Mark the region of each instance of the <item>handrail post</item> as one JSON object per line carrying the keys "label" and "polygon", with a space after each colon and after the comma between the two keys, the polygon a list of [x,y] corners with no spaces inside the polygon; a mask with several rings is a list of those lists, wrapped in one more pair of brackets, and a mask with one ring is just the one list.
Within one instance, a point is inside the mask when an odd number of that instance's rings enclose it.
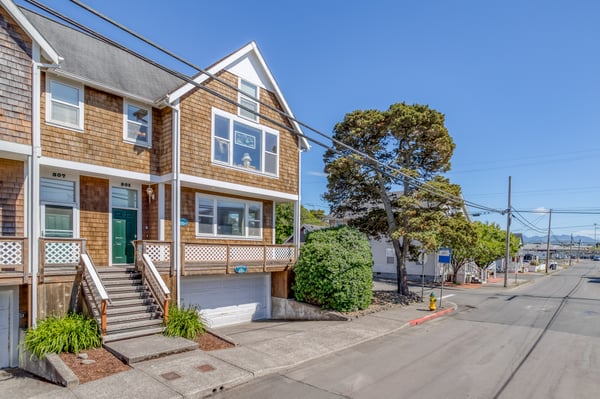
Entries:
{"label": "handrail post", "polygon": [[266,272],[267,270],[267,246],[265,243],[263,246],[263,272]]}
{"label": "handrail post", "polygon": [[[46,261],[46,248],[45,241],[42,237],[40,240],[39,250],[41,253],[39,257],[38,274],[37,278],[38,277],[40,282],[44,282],[44,265]],[[32,275],[32,279],[33,278],[37,277]]]}
{"label": "handrail post", "polygon": [[169,318],[169,296],[167,295],[164,300],[164,308],[163,306],[164,312],[164,322],[167,322]]}
{"label": "handrail post", "polygon": [[106,300],[103,299],[101,303],[101,325],[102,335],[106,335],[107,323],[107,309]]}
{"label": "handrail post", "polygon": [[[184,242],[180,243],[180,253],[181,257],[180,268],[181,268],[180,273],[182,276],[185,275],[186,252],[186,244],[187,243]],[[171,270],[174,270],[174,264],[175,260],[173,254],[173,252],[171,252]],[[172,243],[172,245],[177,245],[176,243]]]}

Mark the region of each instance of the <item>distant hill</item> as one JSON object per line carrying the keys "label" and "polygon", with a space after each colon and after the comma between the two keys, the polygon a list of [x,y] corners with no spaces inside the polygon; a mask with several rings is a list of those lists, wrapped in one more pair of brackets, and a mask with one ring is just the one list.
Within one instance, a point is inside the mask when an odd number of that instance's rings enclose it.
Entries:
{"label": "distant hill", "polygon": [[[571,241],[571,235],[551,235],[551,244],[569,244]],[[526,236],[523,236],[523,244],[547,243],[547,236],[534,236],[530,237]],[[581,239],[581,244],[593,245],[595,239],[585,236],[573,236],[573,244],[578,244]]]}

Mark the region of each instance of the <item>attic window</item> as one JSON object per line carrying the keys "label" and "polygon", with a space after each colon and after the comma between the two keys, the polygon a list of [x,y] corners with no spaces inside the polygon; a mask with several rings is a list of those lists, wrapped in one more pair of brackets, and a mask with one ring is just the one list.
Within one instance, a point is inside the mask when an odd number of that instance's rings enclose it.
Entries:
{"label": "attic window", "polygon": [[131,143],[142,146],[149,147],[151,146],[151,123],[152,117],[151,108],[125,102],[124,105],[124,140]]}
{"label": "attic window", "polygon": [[[240,79],[239,86],[241,93],[239,93],[238,100],[239,104],[256,112],[259,112],[259,103],[252,98],[258,98],[259,95],[258,86],[251,83],[245,80]],[[245,118],[253,121],[258,122],[258,115],[243,108],[239,107],[238,110],[238,115]]]}

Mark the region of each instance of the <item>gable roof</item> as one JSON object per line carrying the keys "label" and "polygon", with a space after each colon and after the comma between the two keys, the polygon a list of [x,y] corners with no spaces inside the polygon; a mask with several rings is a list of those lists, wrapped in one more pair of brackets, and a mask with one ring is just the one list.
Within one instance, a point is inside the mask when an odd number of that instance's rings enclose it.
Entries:
{"label": "gable roof", "polygon": [[19,7],[23,14],[50,44],[59,51],[64,60],[60,64],[60,68],[53,71],[57,74],[86,82],[91,86],[96,86],[144,102],[157,103],[167,93],[182,85],[184,81],[150,64],[127,52],[93,37],[85,33],[24,8]]}
{"label": "gable roof", "polygon": [[[222,59],[205,70],[209,73],[200,73],[193,79],[196,83],[200,84],[209,79],[209,74],[213,76],[224,70],[232,73],[275,94],[285,113],[293,118],[295,118],[276,81],[269,69],[256,43],[253,41]],[[190,83],[186,83],[181,87],[170,93],[167,97],[170,102],[177,100],[192,90],[196,89],[196,86]],[[300,134],[303,134],[301,127],[296,121],[290,120],[294,130]],[[301,137],[302,149],[308,149],[311,147],[305,137]]]}
{"label": "gable roof", "polygon": [[39,45],[43,56],[53,63],[58,64],[62,59],[55,50],[34,27],[17,6],[10,0],[0,0],[0,4],[17,23],[33,41]]}

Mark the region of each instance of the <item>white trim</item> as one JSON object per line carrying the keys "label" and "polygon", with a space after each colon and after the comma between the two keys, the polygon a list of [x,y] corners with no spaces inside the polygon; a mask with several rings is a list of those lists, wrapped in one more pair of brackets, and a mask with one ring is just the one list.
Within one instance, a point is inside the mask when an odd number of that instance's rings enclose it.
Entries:
{"label": "white trim", "polygon": [[251,196],[256,198],[272,200],[278,200],[297,201],[299,197],[298,195],[271,190],[259,188],[217,180],[182,174],[182,182],[186,183],[193,188],[200,188],[214,191],[218,190],[221,193],[241,195],[246,197]]}
{"label": "white trim", "polygon": [[34,27],[18,8],[11,0],[0,0],[0,4],[23,29],[33,41],[39,45],[44,55],[52,62],[56,64],[60,62],[63,58],[59,56],[57,52],[52,47]]}
{"label": "white trim", "polygon": [[[58,78],[46,72],[46,98],[45,121],[47,124],[63,128],[80,132],[84,132],[84,102],[85,90],[84,85],[78,82],[68,81],[64,79]],[[78,111],[78,116],[77,125],[73,125],[52,119],[52,102],[53,94],[51,88],[52,82],[67,86],[77,90],[78,92],[78,103],[77,107]]]}
{"label": "white trim", "polygon": [[[285,113],[293,118],[295,118],[277,83],[265,62],[255,42],[253,41],[228,56],[207,70],[210,74],[215,75],[221,70],[226,69],[240,59],[249,54],[255,55],[265,74],[275,94]],[[191,90],[196,88],[195,84],[188,83],[173,92],[167,95],[168,101],[172,103],[175,100],[179,99]],[[205,74],[199,74],[194,80],[197,84],[201,84],[210,78]],[[295,130],[303,134],[301,127],[296,121],[290,120]],[[306,150],[310,149],[310,145],[305,138],[301,138],[301,142]]]}
{"label": "white trim", "polygon": [[0,140],[0,148],[3,148],[0,152],[0,156],[3,158],[12,156],[18,160],[23,160],[32,155],[32,146],[28,144],[23,144],[2,140]]}
{"label": "white trim", "polygon": [[[142,147],[148,148],[152,148],[152,107],[145,105],[139,103],[125,98],[123,102],[123,141],[127,143]],[[128,112],[128,107],[130,105],[139,109],[147,111],[148,115],[147,130],[147,138],[146,142],[141,142],[133,139],[129,137],[128,132],[128,125],[129,121]],[[138,122],[132,121],[134,123]],[[139,125],[143,126],[142,124]]]}
{"label": "white trim", "polygon": [[80,172],[89,176],[104,177],[119,177],[126,180],[134,180],[142,182],[158,183],[165,182],[170,180],[170,175],[158,176],[147,173],[134,172],[126,170],[80,162],[64,160],[48,157],[40,157],[40,163],[41,165],[73,170]]}
{"label": "white trim", "polygon": [[166,192],[164,183],[160,183],[158,186],[158,224],[159,222],[158,229],[158,240],[163,241],[165,240],[165,194]]}

